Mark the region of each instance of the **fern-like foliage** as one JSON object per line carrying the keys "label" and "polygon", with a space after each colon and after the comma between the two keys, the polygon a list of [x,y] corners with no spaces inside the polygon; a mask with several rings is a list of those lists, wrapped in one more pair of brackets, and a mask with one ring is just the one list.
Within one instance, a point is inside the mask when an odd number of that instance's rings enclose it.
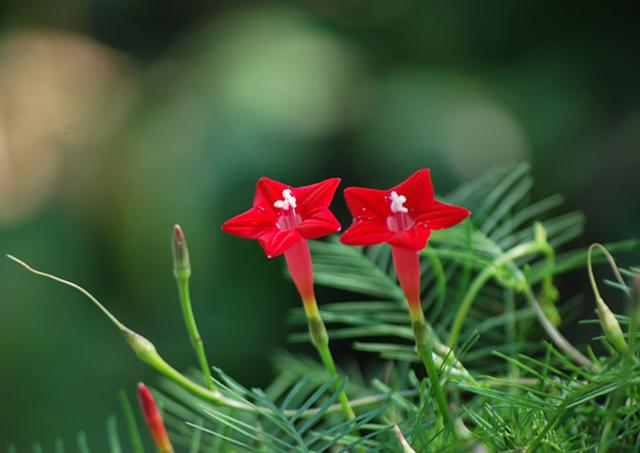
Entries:
{"label": "fern-like foliage", "polygon": [[[472,212],[471,219],[454,228],[433,232],[429,245],[424,252],[422,281],[426,316],[441,338],[446,338],[458,309],[477,275],[483,271],[491,277],[476,296],[460,335],[462,342],[476,342],[464,357],[465,365],[479,371],[498,371],[494,368],[504,366],[498,361],[487,361],[494,351],[535,353],[541,349],[539,338],[527,329],[514,329],[514,325],[529,326],[534,322],[535,310],[518,298],[524,280],[529,286],[539,285],[539,301],[548,317],[560,324],[560,307],[554,306],[559,296],[553,284],[554,276],[586,266],[586,248],[571,249],[556,254],[555,250],[565,246],[582,233],[584,226],[584,216],[578,212],[555,214],[563,200],[559,194],[531,203],[529,197],[532,181],[527,163],[515,167],[497,170],[479,180],[463,186],[450,195],[447,201],[468,207]],[[413,338],[402,292],[396,281],[388,246],[376,246],[363,250],[343,246],[336,241],[315,242],[312,246],[316,283],[348,291],[366,300],[348,301],[323,306],[323,317],[332,328],[330,337],[356,339],[355,349],[378,353],[384,359],[418,360],[413,351]],[[530,254],[503,263],[500,258],[521,244],[534,240],[536,221],[542,227],[554,254]],[[606,245],[611,252],[632,250],[639,245],[637,240]],[[290,320],[295,325],[304,325],[304,312],[295,309]],[[296,342],[309,340],[305,331],[291,335],[291,340]],[[371,337],[394,340],[371,342]],[[565,309],[574,306],[565,302]]]}
{"label": "fern-like foliage", "polygon": [[[428,322],[436,336],[435,357],[458,417],[454,430],[440,425],[430,394],[430,384],[419,367],[406,302],[394,274],[390,253],[386,245],[363,248],[345,247],[335,240],[311,243],[316,283],[344,292],[344,301],[319,306],[332,341],[346,341],[377,366],[360,367],[351,362],[347,380],[329,379],[314,355],[296,356],[281,351],[274,358],[276,377],[266,389],[248,389],[220,369],[215,369],[215,385],[230,404],[214,404],[167,379],[160,379],[156,391],[172,441],[179,452],[406,452],[392,429],[395,423],[416,452],[469,451],[522,451],[533,452],[640,451],[640,365],[621,357],[603,336],[593,339],[605,352],[598,357],[587,345],[576,348],[564,343],[560,331],[575,321],[570,314],[583,299],[565,300],[555,287],[554,278],[561,274],[586,267],[586,248],[571,246],[583,231],[585,219],[581,212],[560,213],[563,197],[557,194],[540,200],[531,200],[532,178],[527,164],[501,168],[450,193],[445,200],[471,209],[472,217],[455,228],[434,232],[422,258],[423,305]],[[123,417],[109,416],[105,441],[111,453],[142,452],[141,433],[128,400],[123,396]],[[291,342],[309,342],[304,311],[296,309],[290,313]],[[344,420],[338,400],[339,392],[346,387],[357,416],[354,422]],[[73,447],[66,450],[61,440],[54,451],[90,452],[88,440],[80,433]],[[623,252],[638,248],[638,240],[605,245],[610,252]],[[624,330],[633,324],[639,307],[632,304],[629,316],[617,317]],[[625,282],[606,281],[620,290],[621,297],[636,297]],[[624,278],[637,278],[639,268],[621,269]],[[635,356],[638,343],[634,333],[629,339]]]}

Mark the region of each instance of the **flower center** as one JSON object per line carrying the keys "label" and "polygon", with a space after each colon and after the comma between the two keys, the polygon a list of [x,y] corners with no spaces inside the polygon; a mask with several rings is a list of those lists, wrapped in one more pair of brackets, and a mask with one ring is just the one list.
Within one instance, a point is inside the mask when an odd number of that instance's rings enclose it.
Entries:
{"label": "flower center", "polygon": [[392,191],[390,195],[391,201],[390,209],[394,213],[407,213],[408,209],[403,204],[407,201],[406,197],[402,195],[398,195],[396,191]]}
{"label": "flower center", "polygon": [[404,231],[412,227],[415,223],[408,213],[408,209],[404,205],[407,200],[404,195],[400,195],[393,190],[390,195],[391,204],[390,205],[391,215],[387,217],[386,222],[387,226],[391,231],[398,232]]}
{"label": "flower center", "polygon": [[295,209],[297,206],[297,202],[290,189],[286,189],[282,191],[283,200],[274,201],[274,207],[280,209],[280,215],[278,216],[277,225],[281,230],[292,230],[299,226],[301,220],[300,216],[296,213]]}
{"label": "flower center", "polygon": [[286,189],[282,191],[283,200],[278,200],[274,202],[274,207],[287,211],[288,211],[291,207],[294,211],[297,206],[296,198],[292,195],[292,191],[290,189]]}

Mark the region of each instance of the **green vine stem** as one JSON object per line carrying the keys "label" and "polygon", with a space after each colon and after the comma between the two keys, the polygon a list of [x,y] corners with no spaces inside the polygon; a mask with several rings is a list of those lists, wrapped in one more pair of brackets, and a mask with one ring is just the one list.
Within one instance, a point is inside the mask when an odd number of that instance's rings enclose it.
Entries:
{"label": "green vine stem", "polygon": [[[329,347],[329,339],[325,325],[321,318],[314,299],[314,304],[305,304],[305,311],[307,318],[309,331],[312,343],[316,349],[328,373],[331,377],[335,377],[339,376],[337,370],[334,360]],[[343,412],[348,420],[354,420],[356,417],[350,402],[344,389],[341,389],[338,394],[338,399],[342,407]],[[336,380],[335,387],[336,390],[340,389],[340,380]]]}
{"label": "green vine stem", "polygon": [[433,359],[433,342],[431,333],[428,331],[423,315],[412,321],[412,325],[416,342],[416,347],[426,369],[428,376],[437,405],[445,425],[450,428],[453,426],[453,420],[447,402],[446,396],[440,382],[438,370]]}
{"label": "green vine stem", "polygon": [[592,260],[593,250],[597,247],[607,260],[616,279],[626,293],[627,297],[631,297],[631,292],[627,287],[619,271],[619,269],[613,257],[603,245],[599,243],[594,243],[588,248],[587,265],[587,269],[594,294],[597,298],[602,299],[594,276]]}
{"label": "green vine stem", "polygon": [[553,324],[546,316],[541,306],[537,300],[529,284],[525,283],[523,290],[526,299],[533,309],[539,321],[555,345],[575,362],[585,367],[594,372],[600,371],[600,367],[589,359],[572,345],[556,328]]}
{"label": "green vine stem", "polygon": [[[318,352],[328,372],[331,377],[337,377],[338,375],[334,360],[328,346],[327,345],[317,347]],[[338,399],[344,413],[349,420],[354,420],[356,417],[352,407],[352,404],[349,400],[344,390],[340,390],[338,394]],[[336,381],[336,389],[338,389],[341,381]]]}
{"label": "green vine stem", "polygon": [[173,230],[172,243],[174,274],[176,280],[183,316],[190,339],[195,352],[203,375],[204,381],[209,390],[215,390],[215,385],[212,377],[210,367],[206,355],[203,341],[197,326],[191,303],[189,282],[191,274],[191,269],[187,244],[182,228],[178,225],[175,225]]}
{"label": "green vine stem", "polygon": [[[496,257],[491,266],[485,268],[476,276],[464,297],[456,314],[451,330],[448,343],[450,348],[455,349],[462,327],[473,302],[486,283],[492,278],[497,276],[501,267],[507,265],[513,265],[513,261],[528,255],[542,253],[546,255],[551,267],[555,256],[553,248],[548,244],[544,230],[540,224],[536,224],[535,231],[535,240],[520,244]],[[540,323],[555,344],[575,362],[596,372],[600,368],[573,346],[558,330],[548,318],[533,292],[523,272],[514,265],[512,269],[516,278],[515,290],[524,294],[528,302],[532,307]]]}
{"label": "green vine stem", "polygon": [[[37,270],[21,260],[11,255],[7,255],[7,257],[32,273],[55,281],[72,288],[78,291],[88,298],[118,329],[139,358],[157,371],[189,392],[211,403],[241,410],[257,413],[272,413],[271,409],[254,405],[248,402],[240,401],[226,396],[218,390],[211,390],[194,382],[175,369],[160,356],[155,347],[150,341],[127,327],[121,322],[102,304],[88,291],[76,284],[51,274]],[[346,397],[340,399],[340,403],[331,405],[327,408],[309,408],[300,414],[294,409],[284,411],[286,416],[291,417],[295,415],[304,418],[312,417],[322,410],[328,414],[344,411],[346,402],[352,414],[354,407],[368,406],[386,401],[394,395],[388,394],[380,394],[360,398],[349,401]],[[406,397],[417,396],[417,390],[406,390],[395,393],[395,395]]]}
{"label": "green vine stem", "polygon": [[[630,298],[631,294],[624,282],[616,264],[614,259],[604,246],[598,243],[594,243],[588,248],[587,263],[587,267],[589,278],[596,301],[597,310],[601,326],[605,335],[608,340],[629,364],[633,365],[638,363],[638,359],[632,353],[625,339],[621,328],[615,316],[611,311],[601,296],[594,274],[593,269],[592,257],[594,249],[597,248],[605,255],[613,272],[621,286],[625,289],[626,294]],[[631,336],[635,333],[635,328],[633,325],[629,327]]]}
{"label": "green vine stem", "polygon": [[45,277],[70,287],[80,292],[92,302],[120,331],[121,331],[127,327],[122,323],[103,305],[90,293],[80,286],[72,282],[63,279],[54,275],[40,271],[32,267],[23,261],[9,254],[6,255],[6,256],[32,273],[40,276]]}

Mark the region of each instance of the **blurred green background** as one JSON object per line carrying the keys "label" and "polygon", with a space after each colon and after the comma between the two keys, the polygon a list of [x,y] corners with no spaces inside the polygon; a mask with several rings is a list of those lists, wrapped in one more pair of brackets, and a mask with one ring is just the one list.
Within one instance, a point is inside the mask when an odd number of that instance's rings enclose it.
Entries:
{"label": "blurred green background", "polygon": [[[421,167],[432,167],[437,191],[443,193],[499,164],[530,160],[537,180],[533,196],[563,192],[569,209],[582,209],[588,217],[587,232],[581,243],[638,237],[640,230],[640,89],[640,29],[631,3],[458,1],[439,4],[417,0],[309,0],[297,2],[69,0],[58,2],[6,0],[0,3],[0,249],[87,287],[133,329],[152,339],[160,351],[180,369],[195,364],[179,312],[172,274],[169,240],[173,223],[182,223],[192,251],[194,305],[211,360],[249,386],[267,383],[269,354],[285,343],[285,311],[298,303],[294,289],[283,278],[280,260],[267,261],[257,244],[221,234],[220,223],[250,206],[256,179],[264,174],[297,186],[338,175],[348,184],[388,187]],[[117,392],[122,387],[132,392],[138,379],[153,383],[156,375],[137,361],[112,326],[78,293],[29,274],[4,258],[0,262],[0,446],[10,440],[23,448],[38,440],[49,450],[58,436],[72,441],[78,429],[86,430],[91,445],[98,452],[105,442],[105,416],[118,411]],[[345,225],[349,220],[340,196],[334,208]]]}

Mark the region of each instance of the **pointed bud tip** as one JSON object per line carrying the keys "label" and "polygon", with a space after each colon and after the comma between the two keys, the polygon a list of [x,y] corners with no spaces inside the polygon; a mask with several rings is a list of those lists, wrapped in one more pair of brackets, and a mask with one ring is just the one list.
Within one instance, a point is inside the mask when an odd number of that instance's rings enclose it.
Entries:
{"label": "pointed bud tip", "polygon": [[176,224],[173,229],[172,242],[172,246],[174,270],[174,276],[182,278],[188,278],[191,272],[188,247],[184,232],[179,224]]}
{"label": "pointed bud tip", "polygon": [[175,224],[173,230],[174,238],[178,240],[184,240],[184,233],[180,225],[179,224]]}
{"label": "pointed bud tip", "polygon": [[144,383],[141,382],[137,384],[137,388],[140,404],[145,417],[147,417],[154,413],[157,410],[155,401],[149,389]]}

